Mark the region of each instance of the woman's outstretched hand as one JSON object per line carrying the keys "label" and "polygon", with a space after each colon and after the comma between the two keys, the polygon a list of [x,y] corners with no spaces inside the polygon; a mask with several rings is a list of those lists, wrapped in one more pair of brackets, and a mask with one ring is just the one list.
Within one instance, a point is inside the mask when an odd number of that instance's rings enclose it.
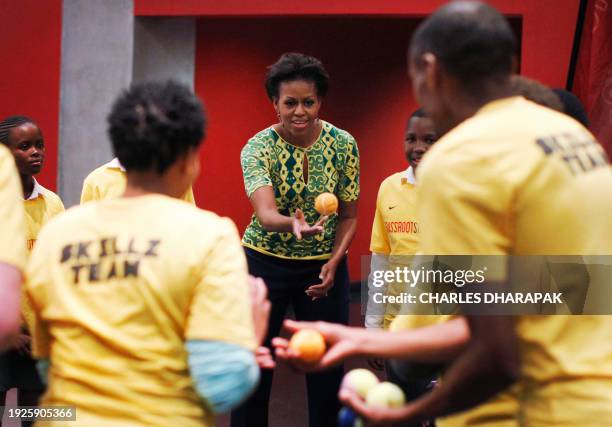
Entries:
{"label": "woman's outstretched hand", "polygon": [[323,232],[324,230],[323,225],[328,218],[327,216],[323,216],[312,226],[307,223],[304,216],[302,210],[298,208],[295,212],[292,223],[292,230],[298,240],[300,240],[305,237],[309,237]]}

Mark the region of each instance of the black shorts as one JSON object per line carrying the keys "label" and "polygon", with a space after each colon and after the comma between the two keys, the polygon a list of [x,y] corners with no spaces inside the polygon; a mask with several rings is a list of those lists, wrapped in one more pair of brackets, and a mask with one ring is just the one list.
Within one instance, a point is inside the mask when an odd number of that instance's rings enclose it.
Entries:
{"label": "black shorts", "polygon": [[23,355],[15,350],[11,350],[0,354],[0,392],[5,392],[12,388],[15,388],[26,391],[43,391],[45,387],[40,379],[36,366],[36,361],[28,355]]}

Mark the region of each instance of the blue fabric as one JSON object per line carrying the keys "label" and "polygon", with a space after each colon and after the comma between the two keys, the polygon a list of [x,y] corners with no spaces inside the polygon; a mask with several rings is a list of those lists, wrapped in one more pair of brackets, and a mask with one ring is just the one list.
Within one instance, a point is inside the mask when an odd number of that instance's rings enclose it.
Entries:
{"label": "blue fabric", "polygon": [[216,414],[227,412],[237,406],[247,398],[255,388],[258,383],[260,374],[258,366],[252,351],[238,345],[218,341],[190,340],[186,344],[191,375],[194,381],[197,392],[207,403],[212,411]]}
{"label": "blue fabric", "polygon": [[49,384],[48,383],[48,370],[50,366],[50,360],[46,358],[45,359],[41,359],[36,361],[36,367],[42,383],[45,385]]}

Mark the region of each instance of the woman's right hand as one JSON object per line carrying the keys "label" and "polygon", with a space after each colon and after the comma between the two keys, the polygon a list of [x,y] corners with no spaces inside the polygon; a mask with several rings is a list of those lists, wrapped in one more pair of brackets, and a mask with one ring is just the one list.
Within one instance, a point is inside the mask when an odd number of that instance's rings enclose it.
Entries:
{"label": "woman's right hand", "polygon": [[292,228],[293,234],[295,234],[298,240],[300,240],[305,237],[309,237],[323,232],[324,230],[323,225],[328,218],[327,216],[322,216],[314,225],[310,226],[306,221],[302,210],[298,208],[295,213],[292,219]]}

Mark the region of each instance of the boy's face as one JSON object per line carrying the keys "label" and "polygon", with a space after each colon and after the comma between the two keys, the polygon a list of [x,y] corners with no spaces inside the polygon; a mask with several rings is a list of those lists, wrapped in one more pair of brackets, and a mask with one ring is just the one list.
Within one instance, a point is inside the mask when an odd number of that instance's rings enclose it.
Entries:
{"label": "boy's face", "polygon": [[43,138],[38,126],[32,123],[25,123],[20,126],[10,129],[9,134],[9,147],[15,159],[16,164],[20,174],[25,175],[37,175],[42,169],[45,156],[45,147]]}
{"label": "boy's face", "polygon": [[426,117],[412,117],[409,121],[404,140],[404,149],[406,158],[412,168],[416,170],[420,162],[422,157],[434,143],[437,139],[432,120]]}

